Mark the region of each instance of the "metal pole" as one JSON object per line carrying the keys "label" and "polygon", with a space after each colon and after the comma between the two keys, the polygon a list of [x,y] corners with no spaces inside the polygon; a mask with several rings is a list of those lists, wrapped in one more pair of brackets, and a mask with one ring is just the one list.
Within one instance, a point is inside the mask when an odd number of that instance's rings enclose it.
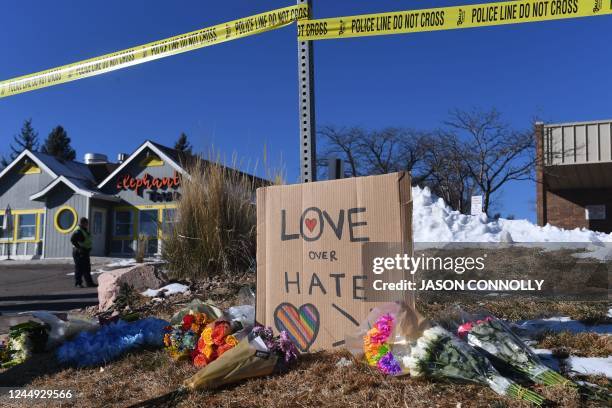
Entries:
{"label": "metal pole", "polygon": [[[301,182],[305,183],[307,182],[316,181],[317,176],[316,171],[316,140],[314,79],[314,54],[312,41],[298,41],[299,96],[300,138],[300,156]],[[308,4],[311,15],[312,13],[312,0],[297,0],[297,4]]]}

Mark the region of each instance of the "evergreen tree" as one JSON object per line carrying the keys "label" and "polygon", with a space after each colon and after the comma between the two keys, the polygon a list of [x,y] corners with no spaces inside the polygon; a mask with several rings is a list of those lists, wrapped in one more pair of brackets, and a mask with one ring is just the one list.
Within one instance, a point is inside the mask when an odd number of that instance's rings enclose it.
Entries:
{"label": "evergreen tree", "polygon": [[[10,146],[11,152],[10,158],[13,160],[26,149],[30,151],[36,151],[38,148],[38,132],[35,131],[32,126],[32,119],[27,119],[22,126],[20,133],[14,137],[14,143],[16,144]],[[3,162],[5,161],[3,158]]]}
{"label": "evergreen tree", "polygon": [[174,149],[183,152],[183,153],[192,154],[192,146],[188,139],[187,135],[183,132],[182,132],[177,141],[175,144]]}
{"label": "evergreen tree", "polygon": [[41,151],[44,153],[52,155],[61,160],[70,161],[74,160],[76,157],[76,153],[71,144],[71,140],[63,127],[58,125],[50,133],[42,146]]}

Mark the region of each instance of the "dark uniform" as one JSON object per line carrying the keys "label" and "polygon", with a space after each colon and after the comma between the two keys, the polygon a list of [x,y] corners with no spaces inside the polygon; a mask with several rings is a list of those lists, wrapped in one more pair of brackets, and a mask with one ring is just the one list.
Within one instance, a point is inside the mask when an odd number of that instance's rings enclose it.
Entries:
{"label": "dark uniform", "polygon": [[88,286],[95,286],[95,285],[91,277],[91,271],[90,254],[92,246],[92,241],[90,232],[85,228],[79,226],[71,237],[71,242],[73,246],[73,257],[75,265],[75,286],[82,285],[83,278]]}

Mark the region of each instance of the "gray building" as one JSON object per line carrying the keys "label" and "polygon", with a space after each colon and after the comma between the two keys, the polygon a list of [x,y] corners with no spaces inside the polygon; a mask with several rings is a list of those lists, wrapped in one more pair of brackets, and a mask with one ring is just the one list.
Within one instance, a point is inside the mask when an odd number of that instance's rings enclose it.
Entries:
{"label": "gray building", "polygon": [[44,153],[25,151],[0,172],[0,259],[64,258],[71,256],[72,247],[69,239],[81,216],[89,218],[93,242],[92,256],[133,256],[139,236],[147,236],[147,254],[159,253],[161,235],[172,226],[177,200],[180,196],[182,177],[188,176],[184,167],[190,158],[180,152],[147,140],[131,155],[123,155],[118,163],[110,163],[102,154],[86,154],[84,162],[63,161]]}

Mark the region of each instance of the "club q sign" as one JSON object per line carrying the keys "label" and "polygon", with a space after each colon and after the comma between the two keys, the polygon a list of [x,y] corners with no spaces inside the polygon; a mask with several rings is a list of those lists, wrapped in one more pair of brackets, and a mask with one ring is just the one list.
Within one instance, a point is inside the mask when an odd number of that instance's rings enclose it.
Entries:
{"label": "club q sign", "polygon": [[[362,263],[363,244],[369,242],[389,242],[402,243],[411,248],[412,239],[411,222],[412,209],[410,180],[409,173],[396,173],[386,175],[283,186],[272,186],[257,189],[257,303],[256,318],[258,322],[273,327],[278,331],[286,331],[301,352],[317,349],[329,349],[343,345],[346,332],[354,329],[377,303],[368,302],[365,296],[366,277]],[[407,293],[401,293],[402,298],[385,300],[410,300]]]}
{"label": "club q sign", "polygon": [[118,190],[130,190],[141,196],[146,188],[150,200],[154,202],[167,201],[172,201],[177,200],[180,196],[177,189],[181,184],[181,178],[179,173],[175,171],[173,177],[153,177],[147,173],[141,178],[137,178],[127,174],[119,178],[116,185]]}

